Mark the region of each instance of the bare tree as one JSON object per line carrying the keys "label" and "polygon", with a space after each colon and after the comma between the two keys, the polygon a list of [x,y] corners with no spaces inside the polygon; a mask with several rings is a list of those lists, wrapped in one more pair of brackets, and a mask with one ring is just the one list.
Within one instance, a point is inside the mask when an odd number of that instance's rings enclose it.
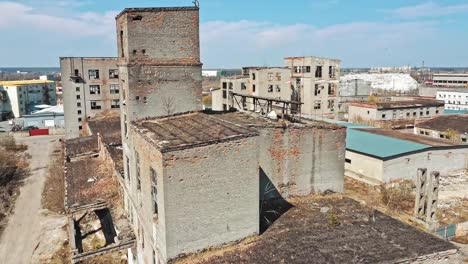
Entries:
{"label": "bare tree", "polygon": [[167,97],[166,96],[163,100],[163,105],[162,103],[164,113],[169,116],[170,115],[172,115],[175,111],[175,99],[171,96]]}

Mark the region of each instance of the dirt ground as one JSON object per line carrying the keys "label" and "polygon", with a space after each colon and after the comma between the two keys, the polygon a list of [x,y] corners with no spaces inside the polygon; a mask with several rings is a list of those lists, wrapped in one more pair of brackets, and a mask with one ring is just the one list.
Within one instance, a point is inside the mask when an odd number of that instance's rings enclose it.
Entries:
{"label": "dirt ground", "polygon": [[66,233],[63,227],[66,222],[66,218],[64,216],[47,211],[42,208],[41,199],[42,193],[46,179],[48,162],[51,154],[57,147],[59,137],[55,136],[42,136],[38,137],[33,137],[19,138],[18,142],[28,145],[28,152],[31,156],[30,163],[30,174],[26,180],[20,190],[20,194],[16,202],[14,213],[9,219],[7,227],[0,240],[0,263],[4,264],[31,263],[43,263],[42,258],[51,255],[60,248],[66,239]]}

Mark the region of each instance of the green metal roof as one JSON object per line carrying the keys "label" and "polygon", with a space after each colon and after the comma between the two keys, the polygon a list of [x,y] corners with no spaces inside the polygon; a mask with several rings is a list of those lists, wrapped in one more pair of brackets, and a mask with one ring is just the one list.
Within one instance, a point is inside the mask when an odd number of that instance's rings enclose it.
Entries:
{"label": "green metal roof", "polygon": [[358,152],[367,155],[374,156],[380,158],[385,158],[410,152],[424,149],[432,147],[431,146],[400,139],[385,136],[362,131],[350,128],[348,128],[347,131],[346,148],[349,150]]}

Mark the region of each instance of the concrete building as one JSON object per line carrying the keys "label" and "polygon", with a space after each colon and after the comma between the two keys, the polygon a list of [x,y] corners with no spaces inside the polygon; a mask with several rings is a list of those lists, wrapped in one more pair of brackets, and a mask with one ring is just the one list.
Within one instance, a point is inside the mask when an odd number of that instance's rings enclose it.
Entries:
{"label": "concrete building", "polygon": [[340,67],[341,61],[336,59],[330,59],[315,57],[289,57],[284,59],[286,67],[290,68],[292,72],[291,80],[290,84],[294,94],[298,94],[299,100],[294,100],[304,103],[301,107],[301,113],[308,115],[321,116],[332,116],[336,114],[338,107],[338,94],[340,75]]}
{"label": "concrete building", "polygon": [[[254,102],[254,98],[268,98],[284,100],[293,100],[289,83],[291,75],[290,69],[282,67],[251,67],[249,68],[244,68],[244,75],[225,77],[221,78],[221,101],[217,97],[215,100],[216,104],[213,104],[213,111],[226,111],[232,109],[264,112],[267,110],[260,107],[256,108]],[[273,108],[280,107],[279,105],[274,105]],[[238,97],[233,96],[238,94]]]}
{"label": "concrete building", "polygon": [[340,84],[338,102],[338,109],[336,117],[344,119],[348,119],[348,115],[349,107],[353,102],[363,102],[368,101],[369,97],[372,93],[372,89],[371,82],[360,79],[355,79],[351,80],[341,79]]}
{"label": "concrete building", "polygon": [[54,128],[63,129],[65,128],[64,111],[63,105],[59,105],[40,110],[35,112],[28,115],[23,115],[23,117],[16,121],[16,124],[23,123],[23,127],[31,126],[35,126],[39,128]]}
{"label": "concrete building", "polygon": [[468,87],[468,73],[435,73],[437,74],[433,74],[433,86],[442,87]]}
{"label": "concrete building", "polygon": [[446,139],[459,144],[468,144],[468,115],[447,115],[443,116],[439,116],[429,120],[419,123],[415,125],[415,134],[427,136],[440,139]]}
{"label": "concrete building", "polygon": [[[121,115],[123,159],[123,178],[122,187],[124,203],[136,235],[137,246],[135,251],[129,250],[129,263],[165,263],[182,255],[225,244],[259,233],[267,213],[265,205],[273,204],[284,197],[322,192],[329,190],[339,192],[343,191],[345,128],[318,122],[291,123],[285,120],[274,121],[241,113],[225,113],[217,114],[201,112],[201,68],[199,42],[199,7],[156,8],[126,9],[117,16],[117,25],[122,108]],[[256,69],[250,74],[260,74]]]}
{"label": "concrete building", "polygon": [[458,145],[445,140],[431,138],[389,130],[377,129],[349,129],[347,136],[347,144],[345,170],[345,175],[353,178],[373,185],[377,185],[405,179],[409,179],[416,182],[418,168],[426,168],[430,171],[438,171],[443,177],[462,172],[467,169],[468,159],[468,146],[464,145]]}
{"label": "concrete building", "polygon": [[459,88],[457,89],[449,89],[439,90],[437,91],[436,100],[440,100],[445,102],[445,109],[449,110],[462,111],[467,111],[468,109],[468,88]]}
{"label": "concrete building", "polygon": [[22,81],[8,81],[0,82],[0,86],[3,86],[2,98],[3,106],[3,112],[12,112],[14,117],[18,118],[26,114],[29,114],[35,110],[35,106],[40,104],[55,105],[57,101],[55,82],[45,80],[26,80]]}
{"label": "concrete building", "polygon": [[120,101],[119,76],[116,58],[66,57],[61,57],[60,61],[62,84],[63,101],[65,113],[66,137],[68,139],[79,137],[82,130],[88,119],[106,111],[118,111],[120,107]]}
{"label": "concrete building", "polygon": [[352,103],[349,107],[349,121],[363,124],[374,125],[381,127],[390,127],[394,128],[398,126],[413,126],[417,120],[428,119],[438,115],[442,115],[444,112],[444,104],[442,101],[430,100],[411,100],[396,101],[372,102],[366,102]]}

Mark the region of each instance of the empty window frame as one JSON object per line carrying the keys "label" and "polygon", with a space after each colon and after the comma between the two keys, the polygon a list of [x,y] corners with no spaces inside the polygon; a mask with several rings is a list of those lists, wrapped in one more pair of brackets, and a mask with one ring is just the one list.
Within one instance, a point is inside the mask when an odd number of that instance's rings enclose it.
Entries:
{"label": "empty window frame", "polygon": [[90,101],[91,107],[91,109],[96,110],[100,110],[101,108],[100,101]]}
{"label": "empty window frame", "polygon": [[119,85],[117,84],[110,84],[110,94],[119,94]]}
{"label": "empty window frame", "polygon": [[225,99],[227,98],[227,91],[223,90],[222,93],[222,98]]}
{"label": "empty window frame", "polygon": [[96,80],[100,79],[99,70],[93,69],[92,69],[88,71],[89,79],[92,80]]}
{"label": "empty window frame", "polygon": [[268,85],[268,93],[272,93],[273,91],[273,85]]}
{"label": "empty window frame", "polygon": [[82,113],[81,109],[80,111],[79,109],[77,112],[78,115],[81,115]]}
{"label": "empty window frame", "polygon": [[255,94],[256,90],[256,85],[253,85],[252,88],[252,89]]}
{"label": "empty window frame", "polygon": [[281,86],[280,85],[276,85],[276,92],[281,92]]}
{"label": "empty window frame", "polygon": [[315,100],[314,103],[314,109],[317,110],[321,109],[321,101],[319,100]]}
{"label": "empty window frame", "polygon": [[335,101],[333,100],[328,100],[328,109],[332,110],[333,112],[335,105]]}
{"label": "empty window frame", "polygon": [[273,72],[269,72],[268,75],[268,81],[273,81],[274,75],[274,73]]}
{"label": "empty window frame", "polygon": [[227,89],[227,82],[222,82],[222,87],[223,89]]}
{"label": "empty window frame", "polygon": [[241,83],[241,90],[246,90],[247,88],[246,84],[245,83]]}
{"label": "empty window frame", "polygon": [[101,94],[101,92],[100,85],[91,85],[89,86],[90,94],[97,94],[97,95]]}
{"label": "empty window frame", "polygon": [[155,170],[151,167],[150,167],[151,185],[151,190],[152,204],[153,214],[158,214],[157,194],[157,174]]}
{"label": "empty window frame", "polygon": [[336,88],[335,84],[329,83],[328,86],[328,95],[332,96],[336,96]]}
{"label": "empty window frame", "polygon": [[229,90],[233,90],[234,86],[234,83],[233,82],[229,82]]}
{"label": "empty window frame", "polygon": [[112,79],[117,79],[119,77],[119,73],[118,69],[110,69],[109,72],[109,78]]}
{"label": "empty window frame", "polygon": [[311,71],[311,67],[309,66],[303,66],[302,69],[303,72],[306,73],[310,73]]}
{"label": "empty window frame", "polygon": [[281,81],[282,79],[282,77],[281,73],[276,73],[276,81]]}
{"label": "empty window frame", "polygon": [[76,92],[80,92],[80,87],[76,87]]}
{"label": "empty window frame", "polygon": [[136,168],[135,167],[136,171],[137,186],[137,190],[141,190],[141,179],[140,162],[140,157],[138,152],[135,152]]}
{"label": "empty window frame", "polygon": [[120,102],[117,98],[117,100],[112,100],[111,103],[111,107],[112,109],[116,109],[120,108]]}
{"label": "empty window frame", "polygon": [[320,86],[317,84],[315,84],[315,88],[314,95],[316,96],[320,95],[321,91]]}
{"label": "empty window frame", "polygon": [[318,78],[322,78],[322,68],[324,67],[320,66],[316,66],[315,77]]}
{"label": "empty window frame", "polygon": [[329,78],[335,78],[336,76],[336,67],[334,66],[329,66]]}

